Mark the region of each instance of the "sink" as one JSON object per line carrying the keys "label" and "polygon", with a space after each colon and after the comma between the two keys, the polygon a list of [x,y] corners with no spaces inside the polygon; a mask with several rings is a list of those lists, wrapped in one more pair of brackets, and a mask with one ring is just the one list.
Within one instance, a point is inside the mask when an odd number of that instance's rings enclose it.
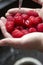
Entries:
{"label": "sink", "polygon": [[[43,63],[43,53],[40,52],[35,50],[31,51],[32,50],[26,50],[16,49],[12,47],[0,47],[0,65],[13,65],[17,60],[22,58],[25,57],[30,57],[38,59],[39,61]],[[5,16],[5,14],[8,9],[18,7],[18,0],[13,2],[10,4],[8,4],[8,5],[1,8],[0,9],[0,14],[1,12],[0,17],[2,16]],[[22,7],[33,8],[41,8],[41,5],[38,4],[33,2],[30,0],[24,0],[23,5],[22,3]],[[1,32],[0,30],[0,39],[4,38],[4,37]],[[28,4],[30,5],[27,5]]]}

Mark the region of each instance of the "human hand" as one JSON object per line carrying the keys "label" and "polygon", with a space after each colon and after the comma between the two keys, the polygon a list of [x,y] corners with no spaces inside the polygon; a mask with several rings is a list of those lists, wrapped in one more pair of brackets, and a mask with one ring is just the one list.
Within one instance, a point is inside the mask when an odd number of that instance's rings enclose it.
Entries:
{"label": "human hand", "polygon": [[[0,40],[0,46],[7,45],[12,45],[16,48],[29,49],[34,49],[43,51],[43,33],[41,33],[37,32],[28,34],[23,36],[24,37],[18,38],[12,38],[12,37],[6,30],[5,25],[6,21],[5,23],[6,19],[2,17],[0,21],[1,28],[3,35],[7,38]],[[33,10],[37,11],[40,17],[42,17],[42,18],[43,20],[43,16],[42,16],[43,12],[43,8],[39,9],[33,9],[25,8],[21,8],[21,11],[19,12],[25,12],[25,13],[29,11],[29,10]],[[17,8],[13,8],[15,9],[11,9],[7,11],[6,16],[7,17],[8,15],[12,15],[11,14],[16,12],[20,10]],[[3,31],[4,29],[4,33]],[[3,19],[4,19],[4,20],[3,21]],[[3,24],[3,22],[4,22],[4,23]],[[8,34],[5,34],[6,33]]]}

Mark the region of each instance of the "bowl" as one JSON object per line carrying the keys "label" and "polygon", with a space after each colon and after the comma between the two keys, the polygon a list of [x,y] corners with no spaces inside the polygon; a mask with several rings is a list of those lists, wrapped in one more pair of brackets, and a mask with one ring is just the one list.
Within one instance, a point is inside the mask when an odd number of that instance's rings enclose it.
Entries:
{"label": "bowl", "polygon": [[38,60],[34,58],[28,57],[24,57],[26,58],[23,58],[17,61],[16,62],[14,65],[42,65],[42,63]]}

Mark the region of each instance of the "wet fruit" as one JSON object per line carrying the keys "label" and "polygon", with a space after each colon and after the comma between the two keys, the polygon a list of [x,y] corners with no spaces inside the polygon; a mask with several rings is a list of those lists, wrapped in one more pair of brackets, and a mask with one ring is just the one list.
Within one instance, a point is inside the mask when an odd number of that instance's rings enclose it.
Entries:
{"label": "wet fruit", "polygon": [[31,10],[26,13],[22,13],[18,12],[13,15],[14,16],[11,15],[7,16],[6,20],[7,18],[6,26],[5,24],[7,32],[11,33],[11,35],[15,38],[19,38],[23,36],[24,35],[34,32],[43,32],[43,21],[41,17],[40,17],[36,11]]}

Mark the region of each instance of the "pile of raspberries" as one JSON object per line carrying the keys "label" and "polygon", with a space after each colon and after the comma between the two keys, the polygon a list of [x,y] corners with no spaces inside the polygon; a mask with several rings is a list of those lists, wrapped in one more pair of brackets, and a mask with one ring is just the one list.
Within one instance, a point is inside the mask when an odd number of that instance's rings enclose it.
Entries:
{"label": "pile of raspberries", "polygon": [[29,34],[35,32],[43,32],[43,21],[41,17],[40,17],[38,13],[32,10],[31,10],[26,13],[22,13],[18,12],[14,14],[10,15],[6,17],[7,20],[5,25],[6,27],[7,32],[11,34],[13,36],[11,37],[18,38],[19,38],[27,34]]}

